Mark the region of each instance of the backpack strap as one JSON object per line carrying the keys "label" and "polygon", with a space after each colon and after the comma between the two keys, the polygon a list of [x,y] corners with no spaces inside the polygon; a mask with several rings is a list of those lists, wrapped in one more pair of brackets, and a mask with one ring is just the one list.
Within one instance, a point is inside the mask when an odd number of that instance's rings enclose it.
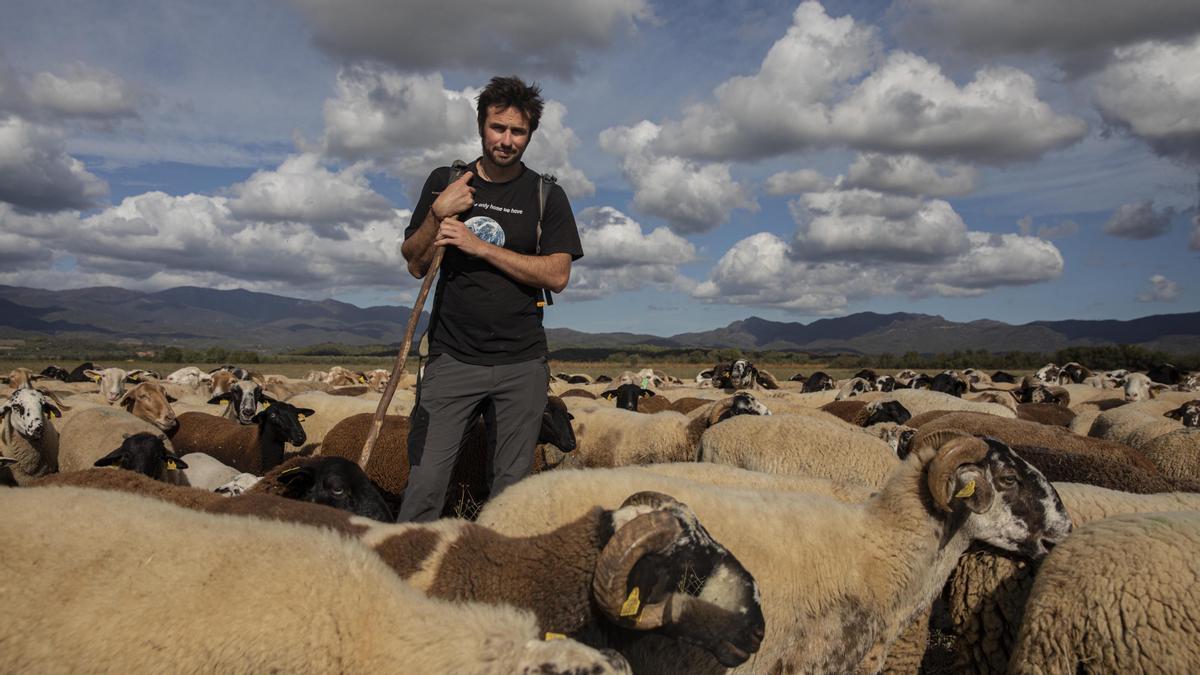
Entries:
{"label": "backpack strap", "polygon": [[[541,251],[540,242],[545,207],[548,195],[556,181],[556,177],[548,172],[540,175],[537,183],[538,189],[539,211],[536,230],[536,240],[535,251],[539,256]],[[542,288],[539,293],[543,299],[538,301],[538,307],[543,307],[547,305],[553,305],[552,293],[548,290]]]}

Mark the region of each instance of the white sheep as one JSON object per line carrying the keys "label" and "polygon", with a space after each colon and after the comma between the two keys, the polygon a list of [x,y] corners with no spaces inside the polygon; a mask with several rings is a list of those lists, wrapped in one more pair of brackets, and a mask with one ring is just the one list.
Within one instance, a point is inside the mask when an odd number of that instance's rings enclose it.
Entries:
{"label": "white sheep", "polygon": [[1200,602],[1200,587],[1194,582],[1200,571],[1200,512],[1176,512],[1111,517],[1079,528],[1044,561],[1034,581],[1009,667],[1009,673],[1070,674],[1082,671],[1115,673],[1150,672],[1194,673],[1200,666],[1200,619],[1194,610]]}
{"label": "white sheep", "polygon": [[699,441],[699,461],[724,464],[766,473],[795,475],[857,483],[877,487],[884,483],[899,463],[897,455],[883,440],[869,432],[839,420],[831,421],[808,416],[773,415],[761,417],[743,416],[733,418],[706,431]]}
{"label": "white sheep", "polygon": [[[667,490],[694,511],[707,528],[753,573],[762,591],[767,633],[757,657],[736,672],[875,672],[884,664],[888,647],[913,615],[930,606],[958,559],[974,539],[1037,556],[1066,535],[1070,525],[1048,482],[1034,469],[1001,444],[964,437],[940,437],[936,452],[930,445],[916,449],[879,492],[862,504],[843,504],[830,496],[718,487],[655,475],[642,469],[548,472],[515,484],[486,505],[476,522],[508,535],[549,532],[597,505],[611,509],[632,489]],[[625,652],[638,672],[713,672],[715,665],[708,654],[648,635]],[[1010,499],[1031,505],[1035,512],[1023,519],[1010,511]]]}
{"label": "white sheep", "polygon": [[195,452],[183,455],[181,459],[187,464],[187,468],[182,471],[184,479],[181,484],[196,488],[212,491],[227,484],[236,478],[241,472],[204,453]]}
{"label": "white sheep", "polygon": [[[402,582],[375,552],[336,533],[303,525],[198,513],[145,497],[77,488],[0,491],[0,512],[23,517],[0,519],[0,549],[6,553],[5,574],[20,583],[0,583],[0,672],[155,672],[164,670],[222,672],[374,673],[383,672],[508,674],[513,673],[630,673],[620,656],[602,653],[569,640],[545,640],[532,615],[509,607],[435,601]],[[55,522],[36,537],[29,536],[28,522]],[[28,639],[28,632],[36,627],[38,639]]]}
{"label": "white sheep", "polygon": [[57,427],[47,418],[61,417],[63,405],[53,394],[29,387],[13,390],[0,408],[0,455],[17,460],[8,467],[17,483],[23,485],[35,478],[58,470],[59,437]]}
{"label": "white sheep", "polygon": [[167,383],[177,384],[192,387],[198,386],[211,380],[211,376],[196,366],[187,366],[179,369],[168,375],[165,379]]}
{"label": "white sheep", "polygon": [[980,412],[1008,418],[1016,418],[1015,411],[1002,404],[971,401],[940,392],[921,389],[901,389],[890,392],[869,392],[860,396],[861,400],[869,401],[882,400],[896,400],[914,417],[935,410],[946,410]]}
{"label": "white sheep", "polygon": [[1131,403],[1099,413],[1093,422],[1088,434],[1092,437],[1116,441],[1140,449],[1147,443],[1157,437],[1183,427],[1181,423],[1163,414],[1175,407],[1170,401],[1160,400],[1149,400]]}

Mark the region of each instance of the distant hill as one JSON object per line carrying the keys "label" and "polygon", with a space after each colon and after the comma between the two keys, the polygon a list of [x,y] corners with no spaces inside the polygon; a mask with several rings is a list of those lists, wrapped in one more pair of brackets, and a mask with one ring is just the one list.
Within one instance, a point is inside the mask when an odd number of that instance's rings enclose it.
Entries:
{"label": "distant hill", "polygon": [[[312,301],[247,291],[180,287],[152,293],[105,287],[58,291],[0,285],[0,338],[54,337],[197,347],[219,345],[229,348],[275,351],[324,343],[354,345],[395,344],[401,340],[411,309],[397,306],[361,307],[333,300]],[[667,337],[623,332],[587,333],[565,328],[547,329],[551,349],[616,350],[645,346],[669,349],[738,348],[748,350],[790,350],[876,354],[931,353],[965,350],[1053,352],[1066,347],[1127,343],[1170,352],[1200,353],[1200,312],[1149,316],[1128,321],[1106,320],[1037,321],[1017,326],[989,319],[962,323],[927,314],[863,312],[809,323],[772,321],[752,316],[709,331],[684,333]],[[423,313],[418,329],[420,335],[429,317]]]}

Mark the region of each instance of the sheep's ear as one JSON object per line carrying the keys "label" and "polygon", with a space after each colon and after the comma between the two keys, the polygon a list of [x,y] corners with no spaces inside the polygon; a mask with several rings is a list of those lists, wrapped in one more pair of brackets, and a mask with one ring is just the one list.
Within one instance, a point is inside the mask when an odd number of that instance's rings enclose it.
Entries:
{"label": "sheep's ear", "polygon": [[43,410],[45,414],[48,414],[55,418],[61,418],[62,414],[58,407],[51,403],[47,402],[43,404]]}
{"label": "sheep's ear", "polygon": [[84,370],[84,375],[95,382],[99,382],[101,378],[101,373],[95,370],[89,370]]}
{"label": "sheep's ear", "polygon": [[235,394],[231,391],[213,397],[208,400],[207,404],[218,404],[225,401],[231,401],[234,395]]}
{"label": "sheep's ear", "polygon": [[655,392],[647,389],[643,388],[638,396],[643,398],[656,396]]}
{"label": "sheep's ear", "polygon": [[187,469],[189,468],[188,464],[170,451],[167,451],[163,453],[161,458],[163,461],[167,470],[176,470]]}
{"label": "sheep's ear", "polygon": [[117,406],[123,406],[127,411],[131,411],[135,403],[133,396],[133,390],[128,390],[113,404]]}
{"label": "sheep's ear", "polygon": [[2,456],[0,456],[0,467],[4,467],[16,463],[18,459]]}
{"label": "sheep's ear", "polygon": [[616,389],[612,389],[601,393],[599,397],[610,400],[618,395]]}
{"label": "sheep's ear", "polygon": [[260,390],[259,395],[260,400],[262,401],[264,406],[274,403],[278,402],[278,399]]}
{"label": "sheep's ear", "polygon": [[297,498],[310,490],[315,481],[315,477],[311,468],[307,467],[294,467],[281,472],[277,478],[277,481],[286,488],[282,496],[289,498]]}
{"label": "sheep's ear", "polygon": [[109,453],[105,456],[95,461],[93,466],[97,467],[114,466],[120,468],[125,458],[125,454],[123,448],[119,448]]}
{"label": "sheep's ear", "polygon": [[1181,407],[1176,409],[1165,412],[1163,415],[1165,417],[1177,420],[1182,421],[1184,413],[1184,409],[1185,408]]}
{"label": "sheep's ear", "polygon": [[306,417],[310,417],[315,415],[316,411],[312,409],[302,408],[297,408],[296,411],[300,419],[302,420]]}
{"label": "sheep's ear", "polygon": [[165,394],[165,397],[168,403],[172,403],[177,402],[176,398],[169,394]]}

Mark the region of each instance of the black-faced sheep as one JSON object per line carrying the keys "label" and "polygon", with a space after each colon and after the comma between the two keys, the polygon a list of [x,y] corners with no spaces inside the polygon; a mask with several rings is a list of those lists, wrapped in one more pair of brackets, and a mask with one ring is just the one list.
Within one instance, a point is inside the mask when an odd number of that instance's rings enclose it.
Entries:
{"label": "black-faced sheep", "polygon": [[[508,674],[629,674],[628,665],[616,654],[604,654],[568,639],[546,641],[532,614],[509,607],[444,602],[432,599],[400,580],[375,552],[336,533],[288,523],[270,523],[196,513],[136,496],[87,489],[0,490],[0,511],[24,517],[0,519],[0,548],[6,552],[6,574],[21,582],[0,584],[0,603],[6,608],[0,621],[0,671],[153,672],[164,670],[231,672],[389,672]],[[36,537],[30,537],[27,522],[56,522]],[[34,625],[42,631],[39,640],[13,638]]]}
{"label": "black-faced sheep", "polygon": [[655,413],[670,409],[670,402],[661,398],[656,398],[655,392],[635,384],[623,384],[613,389],[607,390],[600,394],[600,398],[608,400],[615,400],[617,408],[638,412]]}
{"label": "black-faced sheep", "polygon": [[301,423],[306,416],[314,414],[313,409],[299,408],[285,402],[278,402],[268,406],[253,417],[251,425],[242,425],[234,421],[203,413],[188,412],[178,416],[178,428],[169,436],[175,451],[180,455],[192,452],[202,452],[240,471],[261,475],[282,462],[284,458],[284,444],[302,447],[307,439]]}
{"label": "black-faced sheep", "polygon": [[160,434],[142,432],[127,436],[118,448],[93,462],[95,467],[112,467],[135,472],[164,482],[173,483],[180,483],[179,472],[188,467],[187,463],[167,448],[164,444],[165,437]]}
{"label": "black-faced sheep", "polygon": [[[552,531],[596,506],[611,507],[620,503],[626,490],[665,488],[690,505],[707,528],[753,572],[762,591],[767,633],[757,657],[736,672],[876,672],[884,665],[888,648],[912,616],[931,605],[960,556],[975,539],[1038,558],[1067,534],[1070,524],[1052,488],[1039,473],[1001,443],[970,438],[938,438],[938,450],[928,444],[918,448],[881,489],[863,504],[844,504],[829,496],[703,485],[628,468],[605,471],[569,471],[539,475],[514,486],[483,509],[478,522],[503,533],[528,535]],[[709,654],[649,635],[624,651],[639,672],[722,672]]]}
{"label": "black-faced sheep", "polygon": [[865,427],[888,422],[899,424],[905,424],[912,417],[908,410],[899,402],[894,400],[880,400],[868,402],[861,400],[846,400],[829,403],[819,408],[855,426]]}
{"label": "black-faced sheep", "polygon": [[286,498],[325,505],[379,521],[393,523],[394,517],[382,495],[370,481],[365,472],[355,463],[341,457],[294,457],[267,472],[247,493],[275,494]]}
{"label": "black-faced sheep", "polygon": [[810,393],[834,389],[835,387],[835,382],[832,377],[822,371],[817,371],[810,376],[804,382],[802,393]]}
{"label": "black-faced sheep", "polygon": [[251,424],[254,416],[263,403],[274,403],[275,399],[264,394],[262,385],[252,380],[238,380],[231,385],[229,390],[210,398],[207,403],[215,405],[225,402],[226,406],[222,412],[221,416],[244,425]]}

